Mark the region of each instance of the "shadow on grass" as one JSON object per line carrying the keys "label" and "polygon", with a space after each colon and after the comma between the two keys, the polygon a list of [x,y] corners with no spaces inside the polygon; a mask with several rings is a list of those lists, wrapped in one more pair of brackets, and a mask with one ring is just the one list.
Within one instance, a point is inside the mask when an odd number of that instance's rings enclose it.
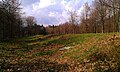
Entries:
{"label": "shadow on grass", "polygon": [[67,71],[68,69],[68,65],[66,64],[59,64],[55,62],[52,62],[44,60],[38,60],[40,61],[30,63],[26,63],[16,64],[10,64],[9,62],[5,62],[5,61],[0,64],[0,71],[2,72],[6,71],[19,72],[37,72],[35,71],[40,72],[56,72]]}

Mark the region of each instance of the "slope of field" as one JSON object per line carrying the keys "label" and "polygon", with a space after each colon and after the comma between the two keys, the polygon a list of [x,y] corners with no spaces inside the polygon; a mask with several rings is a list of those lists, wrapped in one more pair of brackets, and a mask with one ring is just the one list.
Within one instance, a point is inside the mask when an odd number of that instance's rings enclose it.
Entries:
{"label": "slope of field", "polygon": [[40,35],[16,39],[12,40],[14,41],[0,42],[0,71],[20,71],[24,72],[28,71],[33,72],[64,72],[62,71],[71,72],[82,72],[80,71],[89,72],[97,72],[106,71],[110,72],[111,71],[115,72],[119,71],[120,67],[120,34],[118,33],[112,33],[108,34],[77,34],[59,35],[48,35],[44,36]]}

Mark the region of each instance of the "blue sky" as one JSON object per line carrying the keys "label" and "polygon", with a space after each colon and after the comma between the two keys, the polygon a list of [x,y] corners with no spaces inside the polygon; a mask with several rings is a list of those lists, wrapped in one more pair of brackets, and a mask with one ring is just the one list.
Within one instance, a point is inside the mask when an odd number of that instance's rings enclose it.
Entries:
{"label": "blue sky", "polygon": [[81,12],[83,8],[83,4],[86,2],[90,2],[89,3],[93,1],[91,0],[22,0],[23,12],[25,12],[27,16],[34,16],[36,19],[38,24],[43,24],[47,26],[48,25],[58,24],[63,23],[67,21],[69,17],[68,12],[69,11],[73,10],[73,11],[75,10],[80,13]]}

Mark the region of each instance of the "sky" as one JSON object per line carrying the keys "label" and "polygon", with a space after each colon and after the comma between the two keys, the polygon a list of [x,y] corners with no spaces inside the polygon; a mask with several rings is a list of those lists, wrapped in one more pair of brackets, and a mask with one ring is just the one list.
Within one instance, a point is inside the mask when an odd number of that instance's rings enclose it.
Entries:
{"label": "sky", "polygon": [[63,23],[67,21],[69,17],[69,15],[68,11],[77,11],[78,13],[82,13],[81,12],[83,8],[84,3],[89,2],[87,3],[91,3],[93,1],[91,0],[22,0],[23,13],[24,11],[25,13],[25,15],[28,16],[34,16],[36,19],[38,24],[42,24],[46,26],[49,25],[57,24],[56,25]]}

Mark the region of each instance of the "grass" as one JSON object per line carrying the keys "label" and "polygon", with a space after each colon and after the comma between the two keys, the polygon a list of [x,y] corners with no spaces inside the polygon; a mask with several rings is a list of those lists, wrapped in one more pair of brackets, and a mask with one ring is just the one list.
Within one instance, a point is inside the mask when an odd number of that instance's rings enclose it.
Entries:
{"label": "grass", "polygon": [[56,51],[51,50],[47,50],[47,51],[40,52],[33,55],[34,56],[42,56],[47,55],[51,55],[55,54]]}
{"label": "grass", "polygon": [[[33,71],[55,71],[79,71],[80,68],[84,70],[88,70],[89,72],[90,67],[93,67],[93,72],[96,71],[118,71],[120,67],[120,38],[119,33],[108,33],[103,34],[97,33],[99,34],[94,34],[90,33],[92,34],[77,34],[59,35],[45,35],[47,36],[38,35],[34,36],[26,37],[15,39],[12,41],[4,42],[0,42],[0,70],[3,71],[28,71],[26,70]],[[68,50],[66,50],[60,51],[59,49],[64,47],[72,47]],[[118,37],[117,38],[113,38],[113,36],[114,34]],[[81,65],[84,67],[79,67],[79,65]],[[91,65],[93,66],[88,66]]]}

